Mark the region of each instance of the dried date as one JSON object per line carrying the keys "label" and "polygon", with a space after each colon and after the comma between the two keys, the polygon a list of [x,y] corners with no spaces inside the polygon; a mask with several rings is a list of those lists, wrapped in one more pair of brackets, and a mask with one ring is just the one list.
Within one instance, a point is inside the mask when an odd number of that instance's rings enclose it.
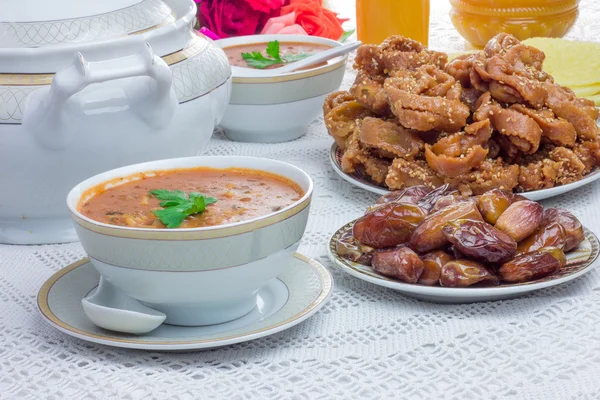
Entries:
{"label": "dried date", "polygon": [[426,210],[414,204],[402,203],[390,203],[381,206],[355,221],[353,228],[353,236],[359,242],[365,245],[376,248],[381,248],[392,247],[408,241],[411,235],[418,225],[428,214]]}
{"label": "dried date", "polygon": [[424,268],[422,273],[417,283],[430,286],[436,285],[439,281],[442,267],[454,258],[442,250],[436,250],[427,253],[421,256]]}
{"label": "dried date", "polygon": [[384,275],[396,278],[407,283],[416,283],[419,279],[424,269],[423,261],[419,257],[413,250],[406,246],[400,246],[390,249],[384,249],[375,251],[372,260],[372,268],[376,271]]}
{"label": "dried date", "polygon": [[374,249],[360,245],[353,236],[351,231],[346,231],[338,238],[335,244],[336,246],[336,253],[345,259],[365,265],[371,265],[372,258]]}
{"label": "dried date", "polygon": [[447,242],[442,230],[446,223],[458,219],[469,219],[482,221],[482,218],[476,206],[471,202],[463,202],[451,205],[426,217],[417,227],[412,234],[410,240],[410,244],[413,249],[421,253],[427,252],[441,247]]}
{"label": "dried date", "polygon": [[569,251],[577,247],[584,240],[585,236],[583,227],[579,220],[571,213],[565,209],[557,208],[547,208],[543,214],[543,225],[552,222],[557,222],[564,228],[566,237],[566,242],[564,247],[564,251]]}
{"label": "dried date", "polygon": [[464,254],[459,251],[457,247],[451,244],[448,244],[445,248],[445,250],[448,254],[452,256],[453,259],[460,259],[467,258]]}
{"label": "dried date", "polygon": [[460,259],[461,260],[448,261],[442,268],[440,278],[440,285],[446,287],[467,287],[475,284],[498,285],[499,282],[497,277],[488,270],[484,265],[472,260]]}
{"label": "dried date", "polygon": [[[461,202],[473,202],[472,198],[468,197],[458,194],[449,194],[451,195],[446,195],[439,198],[436,202],[433,207],[429,212],[432,213],[436,212],[450,205],[455,204]],[[474,204],[478,204],[475,201]]]}
{"label": "dried date", "polygon": [[498,189],[491,189],[480,196],[478,203],[478,208],[484,220],[493,225],[495,224],[500,216],[513,202],[514,197],[513,193]]}
{"label": "dried date", "polygon": [[498,271],[501,279],[506,282],[513,283],[517,283],[526,282],[544,277],[558,270],[566,265],[566,258],[564,253],[561,249],[553,247],[549,247],[535,251],[518,255],[513,259],[503,264]]}
{"label": "dried date", "polygon": [[394,191],[386,194],[380,197],[376,202],[376,204],[399,203],[404,203],[417,204],[419,200],[433,190],[430,187],[422,185],[417,185],[419,186],[414,186],[401,190]]}
{"label": "dried date", "polygon": [[545,247],[556,247],[564,250],[566,242],[566,233],[564,228],[558,222],[552,222],[545,225],[543,224],[531,235],[518,244],[517,253],[525,253],[541,249]]}
{"label": "dried date", "polygon": [[458,194],[457,190],[451,188],[450,184],[445,184],[433,190],[427,194],[419,200],[418,204],[428,210],[431,210],[439,199],[447,195]]}
{"label": "dried date", "polygon": [[491,225],[483,221],[461,219],[448,222],[442,229],[445,238],[457,248],[462,253],[468,257],[481,262],[490,263],[504,262],[510,259],[516,254],[517,248],[517,243],[505,233],[495,228]]}
{"label": "dried date", "polygon": [[505,233],[517,242],[521,241],[533,233],[541,225],[543,214],[543,207],[539,204],[533,201],[527,200],[521,200],[510,205],[500,216],[497,220],[495,227]]}

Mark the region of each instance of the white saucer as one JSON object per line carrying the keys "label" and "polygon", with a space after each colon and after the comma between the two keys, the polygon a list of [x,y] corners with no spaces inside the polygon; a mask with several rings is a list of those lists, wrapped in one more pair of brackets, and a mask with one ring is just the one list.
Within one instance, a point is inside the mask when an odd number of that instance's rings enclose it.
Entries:
{"label": "white saucer", "polygon": [[[330,151],[330,162],[335,172],[342,178],[348,182],[356,186],[371,192],[381,195],[391,193],[388,188],[377,184],[370,179],[364,171],[357,169],[354,173],[350,174],[344,172],[341,166],[341,161],[343,154],[342,150],[334,142]],[[600,168],[586,175],[582,180],[571,183],[550,188],[521,193],[520,194],[529,199],[535,201],[549,198],[569,192],[600,179]]]}
{"label": "white saucer", "polygon": [[381,286],[396,290],[407,296],[422,300],[440,303],[468,303],[499,300],[517,297],[541,289],[561,284],[577,278],[594,268],[598,257],[600,244],[597,237],[590,231],[585,228],[585,239],[577,248],[567,253],[567,265],[561,269],[545,277],[529,282],[513,284],[502,283],[498,286],[488,287],[475,287],[459,288],[410,284],[382,275],[369,266],[350,261],[340,256],[336,251],[336,243],[338,238],[352,229],[354,220],[338,229],[331,237],[328,246],[328,254],[331,261],[347,273],[362,280]]}
{"label": "white saucer", "polygon": [[291,327],[310,317],[322,307],[330,297],[333,287],[333,281],[330,273],[318,262],[297,253],[292,260],[288,269],[259,292],[256,308],[246,315],[236,320],[217,325],[197,327],[183,327],[164,324],[147,334],[139,336],[105,330],[94,325],[85,315],[80,301],[97,287],[100,276],[86,258],[62,269],[49,278],[41,288],[38,294],[38,306],[45,319],[54,327],[72,336],[91,342],[118,347],[153,350],[191,350],[212,348],[246,341],[270,335]]}

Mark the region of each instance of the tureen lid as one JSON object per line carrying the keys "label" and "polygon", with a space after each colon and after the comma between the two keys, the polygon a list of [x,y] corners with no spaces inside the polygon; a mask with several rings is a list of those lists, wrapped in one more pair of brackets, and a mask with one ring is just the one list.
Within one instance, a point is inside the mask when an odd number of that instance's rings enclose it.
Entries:
{"label": "tureen lid", "polygon": [[101,40],[106,40],[145,32],[175,21],[171,8],[161,0],[25,0],[0,0],[0,48],[26,48],[73,43],[83,43]]}

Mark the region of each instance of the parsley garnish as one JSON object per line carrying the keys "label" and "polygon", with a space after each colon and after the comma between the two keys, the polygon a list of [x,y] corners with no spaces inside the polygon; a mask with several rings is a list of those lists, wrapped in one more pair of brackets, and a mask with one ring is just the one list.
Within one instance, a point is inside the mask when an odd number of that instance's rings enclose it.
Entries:
{"label": "parsley garnish", "polygon": [[355,29],[351,29],[351,30],[346,31],[345,30],[341,36],[338,41],[341,42],[345,42],[355,31]]}
{"label": "parsley garnish", "polygon": [[312,54],[303,53],[297,54],[280,55],[280,43],[277,40],[268,42],[266,51],[267,57],[260,52],[242,53],[242,57],[250,67],[253,67],[259,69],[263,69],[272,65],[283,64],[300,60],[306,58]]}
{"label": "parsley garnish", "polygon": [[188,196],[183,192],[178,190],[172,191],[160,189],[150,191],[157,199],[161,200],[160,205],[164,209],[154,210],[152,211],[161,221],[167,228],[175,228],[179,227],[185,218],[193,214],[198,214],[203,213],[207,205],[217,202],[217,199],[195,192],[190,192]]}

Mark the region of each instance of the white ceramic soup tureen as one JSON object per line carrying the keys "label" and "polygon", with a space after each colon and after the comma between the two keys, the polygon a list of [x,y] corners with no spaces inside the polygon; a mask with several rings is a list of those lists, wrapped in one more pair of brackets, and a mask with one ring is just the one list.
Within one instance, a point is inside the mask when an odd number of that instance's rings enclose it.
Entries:
{"label": "white ceramic soup tureen", "polygon": [[29,0],[25,3],[12,0],[0,0],[0,148],[0,243],[27,244],[77,241],[65,202],[66,195],[72,186],[88,177],[113,168],[156,159],[197,155],[204,149],[215,127],[223,116],[231,92],[231,71],[226,55],[208,39],[192,30],[197,8],[192,0]]}

